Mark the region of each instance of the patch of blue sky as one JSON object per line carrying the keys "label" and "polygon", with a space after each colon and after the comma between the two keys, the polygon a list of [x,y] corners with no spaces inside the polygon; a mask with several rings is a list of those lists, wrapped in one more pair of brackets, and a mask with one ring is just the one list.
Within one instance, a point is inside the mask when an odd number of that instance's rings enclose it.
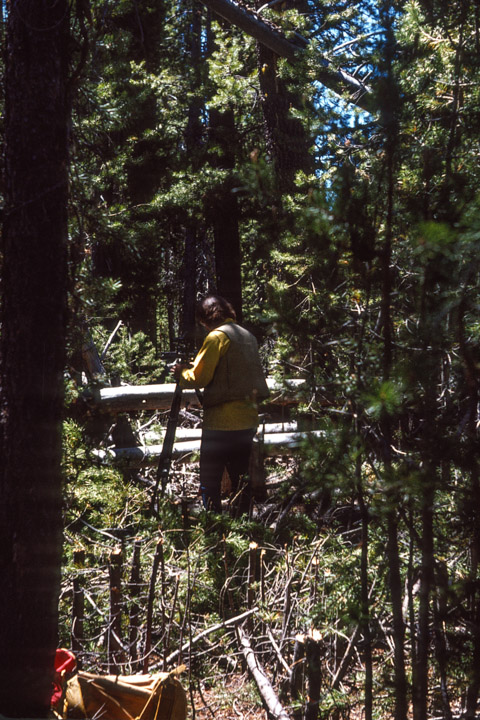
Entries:
{"label": "patch of blue sky", "polygon": [[[370,81],[374,82],[379,72],[376,62],[379,48],[383,45],[385,38],[379,15],[377,0],[368,0],[358,3],[353,23],[341,23],[335,28],[329,28],[328,38],[323,38],[321,28],[315,31],[315,41],[319,50],[319,56],[333,68],[347,73],[352,78],[369,87]],[[341,132],[343,138],[350,128],[353,131],[368,127],[375,120],[375,116],[355,104],[355,93],[337,94],[320,83],[314,81],[314,103],[325,124],[325,131],[321,134]]]}

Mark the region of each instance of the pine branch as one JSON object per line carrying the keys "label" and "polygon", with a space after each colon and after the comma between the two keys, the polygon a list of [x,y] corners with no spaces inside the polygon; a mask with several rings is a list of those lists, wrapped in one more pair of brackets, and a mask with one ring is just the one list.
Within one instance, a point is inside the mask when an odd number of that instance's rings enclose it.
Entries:
{"label": "pine branch", "polygon": [[[295,34],[295,42],[289,40],[280,29],[260,18],[256,12],[230,0],[201,0],[208,8],[229,22],[253,37],[260,43],[271,50],[277,55],[294,63],[309,44],[307,39]],[[320,56],[316,75],[316,79],[326,87],[338,94],[344,96],[346,91],[350,93],[349,102],[369,112],[374,111],[371,89],[362,82],[343,70],[331,67],[330,62],[325,58]]]}

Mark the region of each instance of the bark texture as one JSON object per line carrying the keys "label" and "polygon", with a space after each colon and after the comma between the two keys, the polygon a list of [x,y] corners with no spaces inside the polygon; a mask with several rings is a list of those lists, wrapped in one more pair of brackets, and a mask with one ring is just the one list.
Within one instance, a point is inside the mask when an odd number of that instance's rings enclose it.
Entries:
{"label": "bark texture", "polygon": [[69,15],[68,0],[11,0],[8,7],[5,87],[6,97],[5,214],[3,234],[1,370],[0,389],[1,416],[0,435],[0,536],[2,591],[0,595],[0,713],[12,717],[45,717],[49,709],[54,656],[57,640],[57,607],[60,577],[61,545],[61,422],[63,399],[64,335],[66,303],[67,171],[68,163],[67,138],[68,117],[67,82]]}

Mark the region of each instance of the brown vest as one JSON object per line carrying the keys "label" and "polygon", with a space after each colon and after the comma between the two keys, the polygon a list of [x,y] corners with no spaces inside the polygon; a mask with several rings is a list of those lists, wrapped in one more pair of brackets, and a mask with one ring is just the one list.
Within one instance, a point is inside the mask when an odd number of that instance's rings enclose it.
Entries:
{"label": "brown vest", "polygon": [[225,354],[221,357],[217,366],[212,380],[204,390],[203,405],[207,408],[227,402],[237,400],[241,400],[254,402],[263,400],[268,396],[269,392],[264,376],[259,355],[257,342],[255,338],[249,331],[234,323],[228,323],[217,328],[229,338],[230,344]]}

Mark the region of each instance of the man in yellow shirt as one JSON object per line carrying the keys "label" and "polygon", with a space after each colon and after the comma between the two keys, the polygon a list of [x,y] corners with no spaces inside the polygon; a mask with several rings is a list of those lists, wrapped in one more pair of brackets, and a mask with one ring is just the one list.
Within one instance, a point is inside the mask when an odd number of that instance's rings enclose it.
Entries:
{"label": "man in yellow shirt", "polygon": [[232,486],[232,503],[240,513],[248,512],[250,504],[250,487],[247,473],[252,445],[258,423],[258,403],[269,395],[261,365],[256,339],[251,333],[237,324],[235,312],[230,303],[220,296],[210,295],[201,301],[197,309],[197,320],[209,331],[191,367],[177,365],[173,371],[182,388],[204,388],[203,403],[203,421],[200,457],[200,487],[204,508],[221,513],[221,483],[224,467],[228,471]]}

